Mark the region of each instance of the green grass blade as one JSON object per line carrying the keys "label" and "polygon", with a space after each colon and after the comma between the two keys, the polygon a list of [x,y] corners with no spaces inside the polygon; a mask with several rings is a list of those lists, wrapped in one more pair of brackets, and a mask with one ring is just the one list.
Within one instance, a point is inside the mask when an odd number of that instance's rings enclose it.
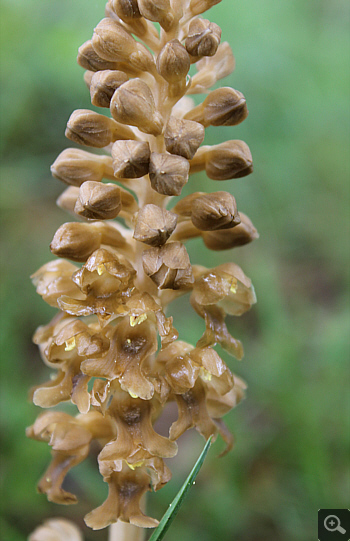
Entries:
{"label": "green grass blade", "polygon": [[158,526],[149,539],[149,541],[161,541],[177,514],[189,490],[193,484],[202,466],[212,441],[212,435],[206,443],[201,454],[198,459],[188,477],[161,520]]}

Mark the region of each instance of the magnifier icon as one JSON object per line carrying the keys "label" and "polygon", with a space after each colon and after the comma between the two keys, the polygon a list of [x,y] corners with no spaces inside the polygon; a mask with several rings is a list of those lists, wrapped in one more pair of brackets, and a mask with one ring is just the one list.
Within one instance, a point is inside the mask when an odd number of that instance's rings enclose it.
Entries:
{"label": "magnifier icon", "polygon": [[324,522],[324,526],[328,531],[333,532],[337,531],[341,533],[341,534],[345,534],[346,530],[345,529],[341,527],[340,520],[336,515],[329,515],[325,518]]}

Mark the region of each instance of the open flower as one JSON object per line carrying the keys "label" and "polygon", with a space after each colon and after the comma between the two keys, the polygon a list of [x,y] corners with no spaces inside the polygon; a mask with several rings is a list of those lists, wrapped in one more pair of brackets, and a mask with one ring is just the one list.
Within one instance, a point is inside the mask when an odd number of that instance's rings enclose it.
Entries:
{"label": "open flower", "polygon": [[32,427],[27,428],[27,436],[40,441],[47,441],[52,448],[52,462],[39,482],[38,487],[39,492],[46,493],[49,500],[58,503],[69,504],[76,503],[76,497],[62,488],[63,481],[69,470],[83,461],[87,457],[92,439],[99,438],[110,438],[112,434],[112,427],[109,419],[105,419],[99,412],[90,412],[85,415],[81,415],[76,418],[62,412],[48,412],[40,415]]}
{"label": "open flower", "polygon": [[69,399],[76,405],[81,413],[88,413],[90,406],[90,395],[88,391],[88,385],[90,378],[81,372],[80,367],[83,360],[94,355],[105,353],[109,347],[109,340],[101,333],[97,332],[96,324],[88,325],[76,318],[67,318],[61,317],[56,319],[56,323],[49,325],[46,329],[40,328],[33,339],[41,348],[43,358],[47,365],[58,370],[57,376],[31,390],[34,404],[45,408],[54,406]]}
{"label": "open flower", "polygon": [[115,421],[117,432],[117,437],[106,445],[99,455],[99,463],[107,461],[113,461],[114,465],[114,471],[120,471],[122,467],[122,460],[126,461],[131,468],[135,467],[146,460],[153,457],[170,458],[176,455],[177,451],[177,445],[166,438],[157,434],[152,427],[152,417],[160,407],[155,400],[145,400],[133,398],[122,390],[114,395],[108,414],[112,415]]}
{"label": "open flower", "polygon": [[73,282],[78,287],[79,294],[71,297],[67,295],[62,295],[58,301],[60,308],[68,313],[78,316],[84,316],[94,314],[98,316],[102,324],[106,324],[112,320],[118,312],[119,307],[123,304],[126,298],[130,296],[133,286],[133,281],[136,275],[135,271],[130,264],[121,256],[116,256],[110,252],[104,249],[99,249],[90,256],[86,263],[81,269],[76,271],[72,277]]}
{"label": "open flower", "polygon": [[158,525],[158,521],[144,515],[140,508],[140,501],[143,494],[151,489],[150,476],[145,467],[142,467],[132,470],[125,464],[121,472],[112,472],[106,479],[109,489],[108,497],[102,505],[91,512],[85,517],[85,521],[88,526],[95,530],[102,529],[119,520],[133,524],[145,528],[151,528]]}
{"label": "open flower", "polygon": [[239,316],[251,308],[256,301],[255,292],[250,279],[245,275],[240,267],[233,263],[226,263],[200,274],[196,279],[193,289],[192,298],[194,302],[202,306],[216,305],[224,309],[227,314]]}

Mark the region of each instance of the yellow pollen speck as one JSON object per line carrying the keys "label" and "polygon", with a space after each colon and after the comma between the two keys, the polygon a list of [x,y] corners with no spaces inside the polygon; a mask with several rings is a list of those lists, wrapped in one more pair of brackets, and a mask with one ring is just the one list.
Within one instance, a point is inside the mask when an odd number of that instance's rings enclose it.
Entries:
{"label": "yellow pollen speck", "polygon": [[230,289],[230,291],[234,294],[238,293],[237,292],[237,280],[235,279],[233,279]]}
{"label": "yellow pollen speck", "polygon": [[142,323],[143,322],[147,319],[147,314],[145,313],[138,316],[130,316],[130,325],[133,327],[137,325]]}
{"label": "yellow pollen speck", "polygon": [[141,467],[144,463],[144,461],[140,461],[133,464],[131,464],[126,461],[125,461],[129,468],[134,471],[136,468]]}
{"label": "yellow pollen speck", "polygon": [[131,339],[129,338],[125,341],[129,344],[131,344]]}
{"label": "yellow pollen speck", "polygon": [[73,337],[71,338],[65,342],[65,351],[71,351],[75,348],[76,344],[76,342],[75,337]]}
{"label": "yellow pollen speck", "polygon": [[46,477],[46,482],[51,483],[51,477]]}
{"label": "yellow pollen speck", "polygon": [[211,381],[212,377],[212,375],[209,371],[202,367],[200,369],[200,377],[205,381]]}
{"label": "yellow pollen speck", "polygon": [[138,398],[138,395],[130,391],[129,390],[129,395],[133,398],[135,399]]}
{"label": "yellow pollen speck", "polygon": [[106,269],[104,265],[105,264],[101,264],[97,267],[97,271],[100,276],[105,272],[106,272]]}

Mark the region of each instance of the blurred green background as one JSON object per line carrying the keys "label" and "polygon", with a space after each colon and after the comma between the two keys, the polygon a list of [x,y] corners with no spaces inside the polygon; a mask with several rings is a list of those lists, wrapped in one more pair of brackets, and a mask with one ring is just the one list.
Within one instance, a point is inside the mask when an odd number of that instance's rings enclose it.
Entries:
{"label": "blurred green background", "polygon": [[[236,438],[235,450],[222,459],[215,458],[224,445],[216,442],[187,501],[166,537],[167,541],[213,540],[230,541],[307,541],[316,539],[318,508],[344,508],[349,506],[349,396],[346,392],[349,378],[349,300],[346,288],[349,260],[349,8],[347,0],[248,0],[244,2],[224,0],[207,15],[222,27],[224,40],[229,40],[236,57],[236,71],[223,83],[244,92],[251,114],[240,127],[208,130],[206,142],[213,143],[238,138],[248,142],[256,165],[253,176],[219,184],[197,175],[185,190],[229,190],[235,195],[239,209],[249,214],[260,233],[259,241],[231,252],[209,253],[197,240],[188,243],[192,261],[210,266],[232,259],[241,266],[255,285],[259,303],[244,317],[229,319],[230,330],[245,344],[245,359],[240,363],[223,355],[232,370],[248,381],[247,399],[225,419]],[[49,167],[61,150],[70,145],[63,136],[66,122],[73,109],[91,106],[82,71],[75,61],[78,47],[88,39],[104,11],[104,0],[1,0],[1,208],[3,237],[1,252],[2,282],[1,334],[2,372],[2,538],[7,541],[22,541],[46,516],[71,516],[83,528],[82,515],[102,501],[107,491],[93,461],[74,470],[67,483],[80,497],[78,506],[62,507],[47,502],[44,496],[36,494],[35,487],[49,460],[49,446],[25,439],[24,428],[33,422],[39,410],[27,402],[28,387],[48,377],[31,338],[36,326],[48,322],[54,312],[36,294],[28,276],[52,257],[48,247],[57,226],[70,219],[54,203],[64,187],[50,176]],[[190,470],[204,443],[194,432],[181,440],[179,455],[173,462],[173,480],[166,488],[149,498],[149,513],[160,518]],[[174,319],[182,339],[194,343],[203,331],[203,322],[183,306],[188,298],[173,305]],[[84,529],[86,541],[106,539],[106,532],[94,532]]]}

